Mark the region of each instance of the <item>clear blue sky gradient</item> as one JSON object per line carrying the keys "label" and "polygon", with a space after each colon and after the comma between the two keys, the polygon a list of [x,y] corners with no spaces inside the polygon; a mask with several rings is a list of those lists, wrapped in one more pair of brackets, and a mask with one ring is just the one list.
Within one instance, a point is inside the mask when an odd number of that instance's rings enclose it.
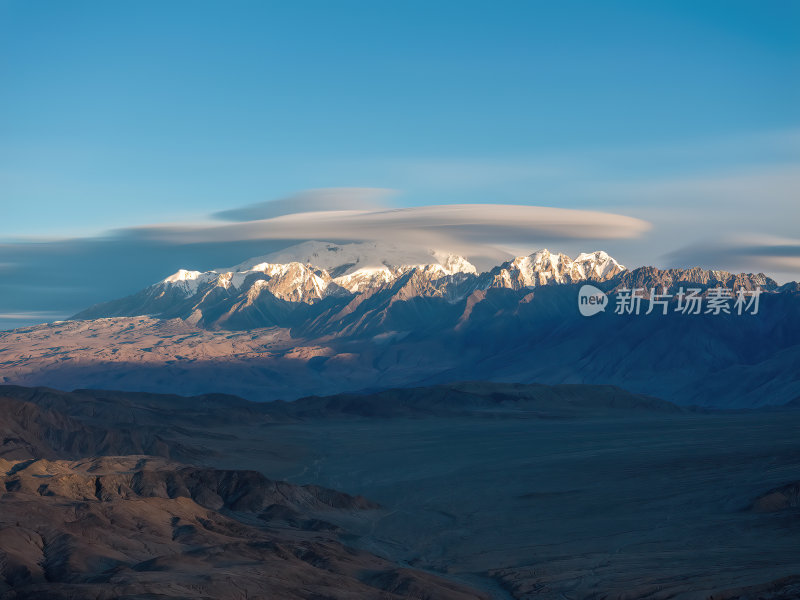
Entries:
{"label": "clear blue sky gradient", "polygon": [[[0,274],[11,287],[0,289],[0,312],[24,310],[35,291],[25,269],[46,268],[47,247],[36,254],[20,241],[30,237],[94,237],[112,229],[166,222],[190,222],[215,213],[317,187],[374,187],[398,189],[397,206],[469,202],[496,202],[607,210],[644,218],[654,224],[653,237],[630,247],[607,247],[628,264],[663,264],[667,252],[699,243],[707,234],[771,236],[792,248],[800,225],[800,4],[796,1],[423,1],[320,2],[0,0],[0,245]],[[132,290],[176,265],[153,256],[140,273],[86,298],[76,292],[67,311]],[[74,260],[77,269],[93,251],[85,250]],[[695,265],[695,252],[674,261]],[[68,266],[58,266],[60,276],[70,282]],[[38,302],[36,310],[61,310]]]}
{"label": "clear blue sky gradient", "polygon": [[[580,206],[582,197],[559,198],[545,172],[539,185],[446,185],[414,174],[413,166],[426,161],[558,161],[625,148],[634,150],[622,164],[602,165],[616,177],[635,178],[669,171],[670,163],[637,160],[636,149],[798,128],[800,99],[800,2],[383,2],[72,2],[0,1],[0,172],[4,210],[0,236],[74,233],[188,217],[317,187],[372,186],[404,189],[403,203],[493,201]],[[747,163],[770,162],[772,150],[745,151]],[[710,155],[702,160],[684,159],[679,166],[687,172],[720,159]]]}

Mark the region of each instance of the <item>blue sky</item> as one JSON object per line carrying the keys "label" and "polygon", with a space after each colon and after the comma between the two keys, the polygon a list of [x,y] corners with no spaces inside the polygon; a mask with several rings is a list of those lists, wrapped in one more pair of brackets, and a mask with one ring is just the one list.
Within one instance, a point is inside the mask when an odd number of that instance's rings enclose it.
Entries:
{"label": "blue sky", "polygon": [[[797,242],[800,138],[800,2],[388,2],[146,2],[24,1],[0,1],[0,241],[5,280],[19,282],[32,238],[84,240],[110,237],[110,230],[163,223],[207,221],[211,214],[316,188],[390,188],[395,206],[465,203],[502,203],[611,211],[653,222],[652,239],[611,246],[625,261],[660,264],[697,259],[691,248],[719,249],[743,239],[787,247]],[[783,268],[765,266],[786,279],[798,271],[790,256]],[[149,263],[138,278],[164,276]]]}

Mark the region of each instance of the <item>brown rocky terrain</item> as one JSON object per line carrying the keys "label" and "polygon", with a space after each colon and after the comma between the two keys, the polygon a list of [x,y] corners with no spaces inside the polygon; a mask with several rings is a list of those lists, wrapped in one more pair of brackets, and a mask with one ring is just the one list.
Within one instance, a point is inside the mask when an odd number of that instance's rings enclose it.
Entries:
{"label": "brown rocky terrain", "polygon": [[215,452],[197,444],[198,440],[210,446],[237,437],[223,431],[242,422],[269,424],[273,418],[239,398],[213,396],[193,398],[88,391],[73,393],[8,386],[0,389],[0,599],[214,598],[218,599],[275,598],[475,599],[485,596],[474,590],[343,545],[347,530],[333,522],[369,520],[381,507],[365,498],[310,484],[300,485],[268,479],[260,471],[220,469],[184,464],[164,458],[179,455],[198,461],[209,460]]}
{"label": "brown rocky terrain", "polygon": [[[78,461],[0,461],[0,484],[4,490],[0,503],[0,597],[5,599],[40,598],[59,599],[186,598],[247,599],[371,598],[385,600],[407,598],[476,599],[480,594],[437,577],[396,565],[365,552],[352,550],[336,540],[336,528],[320,518],[330,511],[374,509],[368,501],[325,490],[305,488],[269,481],[258,473],[200,470],[144,456],[94,458]],[[301,510],[307,519],[301,522],[275,514],[299,515]]]}

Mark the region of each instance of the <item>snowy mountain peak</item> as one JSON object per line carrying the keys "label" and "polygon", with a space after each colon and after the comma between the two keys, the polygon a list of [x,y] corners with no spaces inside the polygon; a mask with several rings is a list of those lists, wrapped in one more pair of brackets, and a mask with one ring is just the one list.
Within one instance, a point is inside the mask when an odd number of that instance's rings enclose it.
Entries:
{"label": "snowy mountain peak", "polygon": [[465,273],[477,274],[477,271],[474,265],[473,265],[462,256],[450,253],[438,251],[432,251],[433,256],[448,274]]}
{"label": "snowy mountain peak", "polygon": [[597,251],[590,253],[582,253],[577,256],[575,260],[577,262],[587,260],[604,261],[609,259],[614,260],[604,251]]}
{"label": "snowy mountain peak", "polygon": [[444,252],[376,242],[364,242],[343,244],[315,241],[308,241],[264,256],[253,258],[228,269],[217,270],[238,272],[250,270],[260,263],[283,264],[295,262],[309,265],[328,272],[333,278],[367,269],[398,268],[436,264],[442,265],[450,272],[476,272],[474,267],[464,257]]}
{"label": "snowy mountain peak", "polygon": [[181,269],[169,277],[167,277],[162,281],[169,283],[180,281],[195,280],[202,274],[200,271],[193,271]]}
{"label": "snowy mountain peak", "polygon": [[583,272],[586,278],[605,280],[610,278],[626,270],[626,267],[622,265],[604,251],[596,251],[592,253],[582,253],[577,256],[574,262]]}
{"label": "snowy mountain peak", "polygon": [[491,278],[490,287],[503,287],[515,289],[551,284],[573,283],[588,280],[609,280],[626,269],[605,252],[582,253],[573,261],[570,257],[562,253],[553,253],[545,248],[526,256],[517,257],[492,270],[489,274]]}
{"label": "snowy mountain peak", "polygon": [[190,270],[180,269],[175,273],[164,279],[160,284],[162,287],[166,285],[181,291],[188,296],[196,293],[200,285],[206,283],[212,279],[214,274],[210,272],[202,272],[194,270]]}

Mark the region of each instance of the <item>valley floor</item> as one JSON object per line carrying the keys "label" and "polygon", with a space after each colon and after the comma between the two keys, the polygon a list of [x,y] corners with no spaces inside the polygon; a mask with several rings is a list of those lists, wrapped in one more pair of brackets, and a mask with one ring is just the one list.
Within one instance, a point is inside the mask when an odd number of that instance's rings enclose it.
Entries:
{"label": "valley floor", "polygon": [[[800,597],[800,578],[774,584],[774,597],[762,592],[733,591],[800,575],[800,514],[796,509],[765,513],[752,509],[754,501],[772,488],[800,479],[800,411],[755,413],[689,414],[582,419],[460,418],[351,419],[280,425],[240,434],[251,436],[244,454],[235,446],[218,462],[244,464],[299,483],[313,482],[372,498],[388,508],[360,531],[358,546],[417,566],[461,576],[474,583],[470,574],[489,574],[516,598],[705,598]],[[261,440],[309,449],[300,459],[276,460]]]}
{"label": "valley floor", "polygon": [[[311,598],[567,600],[774,600],[800,597],[800,412],[796,406],[737,412],[700,412],[609,386],[550,386],[471,382],[441,386],[260,404],[220,395],[190,397],[83,390],[74,393],[0,385],[0,587],[0,598],[18,600],[46,592],[53,598],[151,598],[162,579],[172,581],[172,597],[182,597],[269,598],[275,589],[288,598]],[[230,577],[247,584],[242,590],[226,585]],[[108,595],[111,583],[126,595]]]}

